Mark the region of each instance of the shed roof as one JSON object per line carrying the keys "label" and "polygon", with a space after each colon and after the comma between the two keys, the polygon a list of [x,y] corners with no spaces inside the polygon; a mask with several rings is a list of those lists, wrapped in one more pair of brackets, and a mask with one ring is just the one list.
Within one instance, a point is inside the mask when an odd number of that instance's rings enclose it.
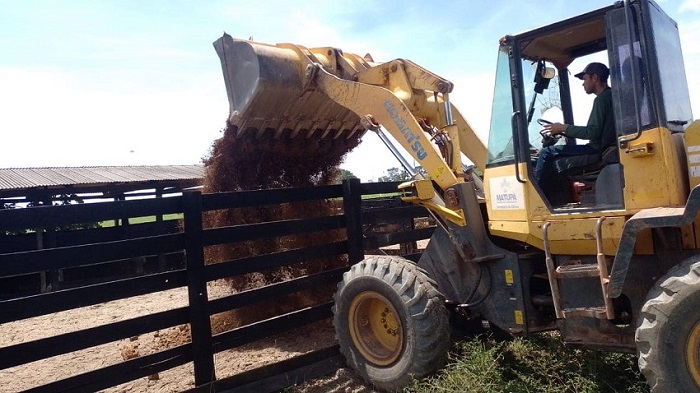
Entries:
{"label": "shed roof", "polygon": [[200,165],[156,165],[154,166],[102,166],[68,167],[16,168],[0,168],[0,191],[43,189],[58,189],[71,186],[77,188],[135,183],[146,184],[153,184],[173,182],[177,183],[200,184],[203,177],[204,167]]}

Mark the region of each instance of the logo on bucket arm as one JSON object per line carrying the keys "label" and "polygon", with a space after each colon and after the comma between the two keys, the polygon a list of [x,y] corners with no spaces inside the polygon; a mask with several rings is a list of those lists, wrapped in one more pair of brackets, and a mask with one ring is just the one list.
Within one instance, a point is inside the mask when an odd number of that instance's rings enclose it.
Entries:
{"label": "logo on bucket arm", "polygon": [[423,138],[419,135],[413,133],[404,119],[399,114],[398,110],[390,100],[386,100],[384,104],[385,108],[396,124],[399,130],[409,144],[412,150],[416,155],[419,160],[423,160],[428,155],[422,145]]}

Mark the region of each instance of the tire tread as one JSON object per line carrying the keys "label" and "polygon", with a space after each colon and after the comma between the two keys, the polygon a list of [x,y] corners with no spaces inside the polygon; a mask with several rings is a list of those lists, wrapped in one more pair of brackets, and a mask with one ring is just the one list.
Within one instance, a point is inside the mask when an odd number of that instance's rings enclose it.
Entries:
{"label": "tire tread", "polygon": [[656,285],[649,292],[638,319],[635,337],[637,345],[638,363],[640,370],[647,380],[652,392],[670,392],[679,390],[679,381],[669,375],[669,370],[664,370],[664,365],[662,359],[662,350],[663,346],[661,330],[679,303],[693,292],[700,290],[700,258],[691,258],[674,267],[664,276],[658,280]]}
{"label": "tire tread", "polygon": [[[336,304],[333,308],[336,337],[340,343],[340,350],[348,362],[367,382],[385,390],[392,391],[400,390],[407,385],[415,378],[421,378],[435,371],[445,363],[450,342],[450,329],[448,312],[444,306],[445,298],[437,289],[435,282],[425,272],[410,261],[403,258],[391,256],[376,256],[367,258],[351,267],[338,285],[338,289],[334,297]],[[360,357],[349,344],[345,346],[338,331],[339,319],[337,303],[341,300],[344,289],[354,280],[366,276],[376,277],[392,288],[404,303],[415,337],[414,357],[411,361],[409,369],[393,381],[378,383],[372,380],[361,363],[356,357]]]}

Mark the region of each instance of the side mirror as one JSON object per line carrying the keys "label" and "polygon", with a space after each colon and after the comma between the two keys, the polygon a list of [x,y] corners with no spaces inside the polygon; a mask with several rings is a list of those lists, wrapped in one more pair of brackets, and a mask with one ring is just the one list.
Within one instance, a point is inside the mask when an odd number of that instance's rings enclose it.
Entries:
{"label": "side mirror", "polygon": [[534,80],[535,84],[535,88],[534,89],[537,94],[542,94],[544,90],[548,88],[550,81],[555,77],[556,73],[555,69],[551,67],[546,67],[544,61],[539,61],[537,67]]}

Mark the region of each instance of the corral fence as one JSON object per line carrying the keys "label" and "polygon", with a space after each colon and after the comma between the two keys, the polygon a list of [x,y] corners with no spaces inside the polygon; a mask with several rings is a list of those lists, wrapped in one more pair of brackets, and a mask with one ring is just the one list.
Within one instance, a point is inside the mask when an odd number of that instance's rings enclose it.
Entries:
{"label": "corral fence", "polygon": [[[191,391],[203,392],[220,391],[276,391],[303,381],[331,373],[343,365],[337,346],[332,346],[223,378],[218,378],[213,355],[273,335],[331,318],[332,296],[315,304],[212,335],[210,316],[338,281],[348,266],[361,260],[367,251],[375,252],[385,246],[401,244],[398,252],[414,260],[419,254],[414,242],[430,237],[434,227],[414,228],[415,218],[427,217],[425,209],[401,203],[397,197],[367,199],[368,196],[395,192],[397,183],[361,183],[355,179],[332,186],[206,194],[194,191],[174,197],[60,206],[48,206],[0,211],[0,280],[25,282],[16,287],[18,294],[4,293],[0,305],[0,333],[3,324],[102,303],[179,288],[187,288],[189,305],[90,328],[0,347],[0,371],[80,350],[182,325],[190,325],[191,342],[30,388],[37,392],[57,392],[98,391],[186,364],[193,366],[195,387]],[[337,213],[322,217],[301,218],[208,228],[203,223],[206,212],[303,202],[316,200],[336,200],[341,207]],[[212,264],[205,264],[205,248],[217,245],[339,230],[345,232],[344,239],[302,248],[285,250]],[[342,266],[213,299],[208,296],[207,286],[209,282],[280,267],[292,267],[306,261],[335,256],[346,262]],[[76,224],[120,220],[127,223],[131,217],[161,217],[170,214],[182,214],[180,224],[158,222],[111,229],[59,230]],[[134,262],[141,262],[141,268],[121,270],[122,275],[102,277],[92,273]],[[39,281],[45,272],[57,272],[59,286],[48,288],[26,283]],[[12,386],[12,381],[3,380],[5,386]],[[16,234],[29,229],[30,233]]]}

